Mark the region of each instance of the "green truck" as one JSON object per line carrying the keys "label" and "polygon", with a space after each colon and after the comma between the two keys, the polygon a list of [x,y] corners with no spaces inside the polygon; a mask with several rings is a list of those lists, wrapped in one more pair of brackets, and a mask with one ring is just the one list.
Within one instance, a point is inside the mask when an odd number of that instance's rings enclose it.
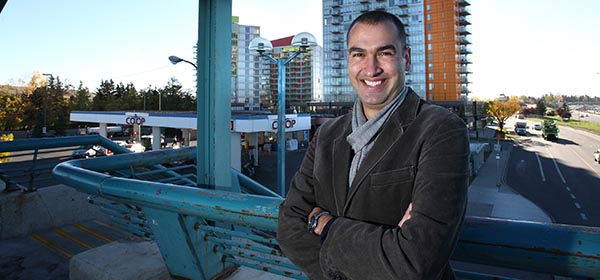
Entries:
{"label": "green truck", "polygon": [[559,129],[558,128],[555,121],[546,119],[543,124],[542,133],[543,138],[547,140],[557,140],[558,138]]}

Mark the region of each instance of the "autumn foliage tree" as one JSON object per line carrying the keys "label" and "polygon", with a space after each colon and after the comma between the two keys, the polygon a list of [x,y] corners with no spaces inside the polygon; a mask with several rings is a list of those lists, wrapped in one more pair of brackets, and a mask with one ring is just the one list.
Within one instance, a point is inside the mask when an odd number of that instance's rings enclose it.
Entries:
{"label": "autumn foliage tree", "polygon": [[489,116],[491,116],[498,124],[499,132],[503,134],[505,122],[513,115],[519,111],[521,107],[518,98],[512,95],[508,101],[502,102],[498,99],[496,99],[488,104],[487,112]]}

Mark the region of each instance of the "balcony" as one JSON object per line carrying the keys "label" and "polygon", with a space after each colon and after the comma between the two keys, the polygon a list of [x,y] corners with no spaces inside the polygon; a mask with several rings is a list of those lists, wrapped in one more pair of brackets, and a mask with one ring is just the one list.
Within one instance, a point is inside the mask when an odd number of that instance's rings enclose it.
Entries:
{"label": "balcony", "polygon": [[344,33],[344,31],[342,26],[333,26],[332,30],[331,28],[331,33],[336,34],[340,34]]}
{"label": "balcony", "polygon": [[401,9],[400,12],[399,17],[403,18],[407,18],[409,17],[409,13],[408,9]]}
{"label": "balcony", "polygon": [[471,25],[471,22],[465,17],[461,16],[459,20],[459,25],[463,26],[470,25]]}
{"label": "balcony", "polygon": [[471,50],[470,49],[470,48],[463,46],[461,46],[460,49],[460,53],[461,55],[468,54],[472,54]]}
{"label": "balcony", "polygon": [[368,12],[370,9],[369,5],[367,4],[362,4],[361,6],[360,4],[359,11],[362,13]]}
{"label": "balcony", "polygon": [[467,45],[471,44],[471,41],[467,38],[465,36],[461,36],[460,40],[460,44],[463,45]]}
{"label": "balcony", "polygon": [[337,43],[343,43],[344,41],[344,40],[343,36],[335,35],[337,36],[333,36],[331,40],[334,44]]}
{"label": "balcony", "polygon": [[459,16],[464,16],[471,15],[470,9],[469,8],[465,6],[466,7],[459,7]]}
{"label": "balcony", "polygon": [[463,64],[472,64],[472,62],[469,58],[465,57],[461,57],[460,59],[460,63]]}
{"label": "balcony", "polygon": [[341,10],[339,9],[332,9],[331,11],[331,15],[335,17],[337,16],[341,16]]}
{"label": "balcony", "polygon": [[343,18],[341,17],[332,17],[331,22],[332,25],[337,26],[341,25],[343,22]]}
{"label": "balcony", "polygon": [[342,2],[342,0],[331,0],[331,7],[334,8],[339,8],[341,6]]}
{"label": "balcony", "polygon": [[459,30],[459,34],[462,35],[468,35],[472,34],[471,31],[471,29],[467,26],[460,26]]}
{"label": "balcony", "polygon": [[469,91],[468,87],[463,86],[462,88],[461,86],[461,93],[463,94],[467,94],[467,96],[469,92],[470,94],[470,89]]}
{"label": "balcony", "polygon": [[470,67],[462,66],[459,71],[462,74],[468,74],[472,73],[470,69],[468,68]]}
{"label": "balcony", "polygon": [[399,6],[401,8],[408,8],[409,4],[408,6],[408,0],[395,0],[394,3],[394,5]]}
{"label": "balcony", "polygon": [[460,77],[460,81],[462,84],[466,84],[470,83],[467,77]]}
{"label": "balcony", "polygon": [[470,6],[471,4],[470,5],[470,0],[458,0],[458,5],[461,7]]}

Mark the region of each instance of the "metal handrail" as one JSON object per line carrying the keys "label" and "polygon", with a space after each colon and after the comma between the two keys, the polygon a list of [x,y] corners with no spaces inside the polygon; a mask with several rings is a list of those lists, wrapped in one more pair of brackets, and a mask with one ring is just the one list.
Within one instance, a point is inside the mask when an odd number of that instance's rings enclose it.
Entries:
{"label": "metal handrail", "polygon": [[[192,228],[202,232],[199,226],[206,225],[231,224],[263,231],[276,232],[278,209],[281,198],[181,186],[114,177],[102,172],[129,164],[146,162],[152,158],[158,159],[150,153],[120,156],[118,161],[111,161],[101,158],[65,162],[57,166],[54,171],[59,180],[84,192],[97,194],[107,199],[134,204],[143,208],[149,220],[155,219],[157,224],[150,223],[154,233],[159,227],[166,232],[164,221],[167,212],[179,217],[194,217],[199,220],[190,225],[188,221],[183,222],[183,228]],[[478,217],[467,217],[452,260],[572,277],[600,278],[600,228],[531,222]],[[160,245],[162,236],[156,237],[164,257],[166,252],[192,255],[200,249],[187,247],[188,253],[181,253],[183,248],[165,248]],[[173,158],[181,155],[186,151],[178,150],[164,151],[164,158]],[[189,236],[197,234],[193,230],[178,232],[192,240],[196,240],[197,236]],[[218,263],[222,262],[223,252],[213,252]],[[166,258],[167,265],[172,273],[178,268]],[[213,265],[206,262],[200,270]],[[184,272],[175,275],[191,275]],[[211,222],[197,224],[202,220]],[[201,247],[208,244],[196,244]]]}

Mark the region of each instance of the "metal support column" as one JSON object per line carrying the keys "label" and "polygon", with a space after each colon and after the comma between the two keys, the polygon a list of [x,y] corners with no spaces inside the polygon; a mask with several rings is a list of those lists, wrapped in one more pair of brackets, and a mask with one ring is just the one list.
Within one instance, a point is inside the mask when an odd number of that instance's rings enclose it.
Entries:
{"label": "metal support column", "polygon": [[200,0],[199,5],[199,14],[197,50],[196,63],[197,67],[197,112],[198,116],[197,125],[198,132],[197,155],[197,169],[198,185],[202,187],[229,190],[231,186],[229,136],[229,124],[231,113],[230,97],[231,91],[231,33],[231,0]]}

